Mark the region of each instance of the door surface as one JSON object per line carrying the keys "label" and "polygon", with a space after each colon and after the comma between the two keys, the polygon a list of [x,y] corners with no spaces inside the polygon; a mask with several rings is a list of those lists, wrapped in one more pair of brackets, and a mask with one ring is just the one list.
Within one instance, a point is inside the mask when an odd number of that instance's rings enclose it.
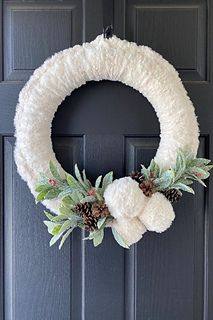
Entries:
{"label": "door surface", "polygon": [[[210,180],[208,190],[196,185],[196,197],[185,194],[181,201],[175,206],[176,218],[171,228],[161,235],[147,232],[142,240],[130,250],[124,250],[115,243],[108,229],[102,245],[95,250],[91,243],[82,240],[83,234],[76,230],[60,252],[57,246],[49,248],[49,236],[42,222],[44,218],[42,205],[36,205],[32,195],[17,173],[13,158],[14,142],[13,119],[19,92],[35,68],[55,52],[76,44],[91,40],[102,32],[102,0],[54,0],[42,1],[32,0],[20,1],[5,0],[0,2],[1,17],[0,84],[1,181],[0,283],[1,285],[0,319],[7,320],[213,320],[213,243],[212,184]],[[76,162],[87,170],[89,178],[93,179],[101,173],[113,170],[116,177],[121,177],[138,168],[140,163],[147,165],[154,155],[159,143],[159,124],[151,105],[143,96],[131,88],[115,82],[103,81],[89,83],[75,91],[62,104],[56,114],[53,123],[53,144],[58,159],[67,171],[72,172]],[[177,68],[195,106],[200,124],[200,156],[213,158],[213,111],[212,107],[213,53],[212,48],[213,40],[213,0],[114,0],[114,31],[117,36],[149,46],[160,53]]]}

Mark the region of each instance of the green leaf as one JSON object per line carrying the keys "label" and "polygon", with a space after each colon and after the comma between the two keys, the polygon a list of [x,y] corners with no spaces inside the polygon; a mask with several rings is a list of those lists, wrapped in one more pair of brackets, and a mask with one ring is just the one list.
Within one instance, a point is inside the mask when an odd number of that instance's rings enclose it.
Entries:
{"label": "green leaf", "polygon": [[58,234],[53,236],[50,241],[49,245],[51,246],[55,244],[60,238],[62,235],[62,233],[60,233]]}
{"label": "green leaf", "polygon": [[46,211],[44,211],[44,213],[49,220],[52,221],[53,221],[56,216],[54,216],[48,212]]}
{"label": "green leaf", "polygon": [[60,193],[60,190],[58,189],[51,189],[46,193],[44,199],[45,197],[45,200],[53,199],[57,198]]}
{"label": "green leaf", "polygon": [[158,177],[160,173],[160,168],[158,164],[156,163],[154,159],[152,159],[148,168],[149,171],[154,174],[155,177]]}
{"label": "green leaf", "polygon": [[148,169],[143,165],[141,163],[141,172],[144,176],[146,180],[147,179],[149,178],[149,173],[150,175],[149,169]]}
{"label": "green leaf", "polygon": [[89,180],[88,180],[86,176],[85,169],[82,171],[83,179],[83,180],[88,189],[91,189],[92,185]]}
{"label": "green leaf", "polygon": [[36,203],[40,202],[44,200],[46,195],[48,191],[46,189],[45,191],[41,191],[36,197]]}
{"label": "green leaf", "polygon": [[60,174],[58,170],[52,161],[50,159],[49,164],[49,169],[52,175],[55,179],[60,181],[61,179],[61,178]]}
{"label": "green leaf", "polygon": [[163,172],[160,178],[155,179],[155,184],[159,190],[163,190],[168,188],[173,182],[174,178],[174,174],[173,170],[167,170]]}
{"label": "green leaf", "polygon": [[81,174],[78,168],[77,164],[75,164],[75,175],[78,181],[82,184],[84,184]]}
{"label": "green leaf", "polygon": [[71,227],[72,227],[76,226],[76,222],[70,220],[66,220],[61,227],[60,232],[64,232],[65,231]]}
{"label": "green leaf", "polygon": [[93,239],[93,243],[94,247],[96,247],[102,243],[104,236],[104,230],[102,229],[96,232],[94,237]]}
{"label": "green leaf", "polygon": [[177,183],[173,185],[173,188],[182,190],[183,191],[189,192],[190,193],[195,194],[193,189],[190,187],[182,183]]}
{"label": "green leaf", "polygon": [[81,202],[81,200],[85,197],[80,192],[76,190],[77,191],[75,191],[70,195],[75,205],[76,204],[78,203]]}
{"label": "green leaf", "polygon": [[107,217],[103,217],[99,219],[97,225],[98,229],[100,229],[105,226],[105,224]]}
{"label": "green leaf", "polygon": [[209,172],[204,170],[204,169],[197,167],[192,167],[191,169],[190,167],[189,173],[192,173],[196,178],[201,180],[202,179],[207,179],[210,175],[210,173]]}
{"label": "green leaf", "polygon": [[75,228],[72,228],[70,229],[64,234],[62,238],[59,246],[59,251],[61,249],[66,239],[67,239],[74,229]]}
{"label": "green leaf", "polygon": [[71,197],[69,195],[62,198],[62,203],[65,205],[71,206],[75,204],[74,203]]}
{"label": "green leaf", "polygon": [[[97,191],[96,192],[96,197],[98,201],[103,201],[103,198],[101,194]],[[100,190],[100,189],[99,188],[99,190]]]}
{"label": "green leaf", "polygon": [[61,228],[61,225],[60,224],[49,221],[43,221],[43,223],[47,226],[48,230],[48,233],[53,234],[53,230],[56,228],[59,228],[57,229]]}
{"label": "green leaf", "polygon": [[35,191],[39,193],[43,191],[47,191],[52,188],[50,187],[52,186],[45,184],[40,184],[42,185],[38,185],[35,189]]}
{"label": "green leaf", "polygon": [[203,158],[196,158],[192,160],[190,164],[191,166],[200,167],[208,165],[211,161],[211,160]]}
{"label": "green leaf", "polygon": [[54,227],[51,232],[52,235],[56,235],[60,232],[61,228],[61,225],[58,225]]}
{"label": "green leaf", "polygon": [[130,249],[129,248],[129,247],[126,242],[123,238],[117,231],[114,227],[110,228],[112,229],[112,233],[114,237],[118,244],[124,248]]}
{"label": "green leaf", "polygon": [[79,188],[79,184],[75,178],[71,175],[67,175],[66,178],[67,182],[70,187],[74,189]]}
{"label": "green leaf", "polygon": [[188,178],[183,178],[178,180],[178,183],[182,183],[186,185],[190,185],[193,184],[193,180],[192,182],[191,177],[186,177]]}
{"label": "green leaf", "polygon": [[205,171],[210,171],[213,167],[213,165],[206,165],[203,169],[207,170]]}
{"label": "green leaf", "polygon": [[177,154],[176,162],[175,166],[175,170],[176,180],[180,178],[183,174],[186,168],[186,160],[183,152],[181,151],[180,150]]}
{"label": "green leaf", "polygon": [[96,200],[97,199],[93,196],[87,196],[83,198],[80,202],[82,203],[91,202],[95,202]]}
{"label": "green leaf", "polygon": [[103,179],[102,186],[103,191],[105,191],[105,190],[109,184],[111,184],[113,180],[113,172],[111,171],[109,172],[105,175]]}
{"label": "green leaf", "polygon": [[96,180],[95,184],[95,188],[98,189],[101,183],[102,177],[102,175],[100,175]]}
{"label": "green leaf", "polygon": [[69,207],[65,206],[62,204],[61,206],[60,204],[59,210],[60,214],[65,215],[69,215],[71,211],[71,209]]}
{"label": "green leaf", "polygon": [[67,215],[61,214],[60,215],[56,215],[53,219],[52,221],[56,222],[60,222],[65,220],[69,217]]}
{"label": "green leaf", "polygon": [[202,180],[198,179],[197,181],[202,185],[205,187],[208,187],[206,185]]}

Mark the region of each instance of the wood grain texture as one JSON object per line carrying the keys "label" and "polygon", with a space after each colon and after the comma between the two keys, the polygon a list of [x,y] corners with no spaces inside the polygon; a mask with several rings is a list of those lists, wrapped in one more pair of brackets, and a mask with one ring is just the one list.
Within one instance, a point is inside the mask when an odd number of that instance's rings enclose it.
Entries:
{"label": "wood grain texture", "polygon": [[[208,46],[206,36],[208,29],[208,24],[207,5],[206,1],[150,1],[140,0],[136,1],[128,0],[119,0],[115,4],[116,21],[115,30],[125,38],[130,41],[134,41],[138,44],[149,46],[158,52],[175,66],[179,72],[181,77],[185,81],[207,81]],[[125,13],[125,18],[119,14],[121,10]]]}
{"label": "wood grain texture", "polygon": [[19,80],[27,80],[34,70],[40,65],[49,57],[55,53],[76,44],[82,43],[82,2],[74,0],[73,1],[57,3],[39,2],[23,2],[19,1],[11,2],[5,2],[4,11],[4,56],[8,58],[4,62],[4,81]]}

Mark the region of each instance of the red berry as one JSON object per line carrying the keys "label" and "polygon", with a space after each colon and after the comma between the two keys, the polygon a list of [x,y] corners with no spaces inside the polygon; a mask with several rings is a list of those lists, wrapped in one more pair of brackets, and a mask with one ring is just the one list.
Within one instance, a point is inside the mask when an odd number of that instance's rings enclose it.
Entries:
{"label": "red berry", "polygon": [[48,183],[53,186],[56,186],[57,185],[56,181],[55,181],[52,179],[48,179]]}
{"label": "red berry", "polygon": [[89,190],[89,195],[91,196],[95,196],[96,190],[97,189],[93,188]]}

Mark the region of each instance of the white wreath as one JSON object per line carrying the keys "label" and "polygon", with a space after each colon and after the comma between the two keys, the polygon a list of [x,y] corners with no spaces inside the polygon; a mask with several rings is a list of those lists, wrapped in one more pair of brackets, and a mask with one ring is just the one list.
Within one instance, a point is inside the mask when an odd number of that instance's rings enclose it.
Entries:
{"label": "white wreath", "polygon": [[[130,43],[114,36],[110,39],[104,39],[101,34],[94,41],[61,51],[45,61],[43,65],[36,70],[20,93],[15,118],[16,139],[15,158],[19,174],[27,183],[31,191],[35,196],[35,186],[38,180],[38,172],[47,171],[49,159],[58,165],[62,173],[64,172],[57,160],[52,148],[51,135],[51,122],[58,107],[66,97],[75,89],[92,80],[98,81],[103,80],[119,81],[137,90],[147,98],[154,108],[160,123],[161,135],[161,141],[155,157],[155,160],[160,167],[168,168],[174,165],[178,149],[188,149],[195,157],[198,149],[198,137],[199,133],[197,120],[194,112],[194,108],[186,92],[176,71],[162,56],[145,46],[138,46],[134,43]],[[44,201],[45,206],[54,212],[58,214],[58,201]]]}

